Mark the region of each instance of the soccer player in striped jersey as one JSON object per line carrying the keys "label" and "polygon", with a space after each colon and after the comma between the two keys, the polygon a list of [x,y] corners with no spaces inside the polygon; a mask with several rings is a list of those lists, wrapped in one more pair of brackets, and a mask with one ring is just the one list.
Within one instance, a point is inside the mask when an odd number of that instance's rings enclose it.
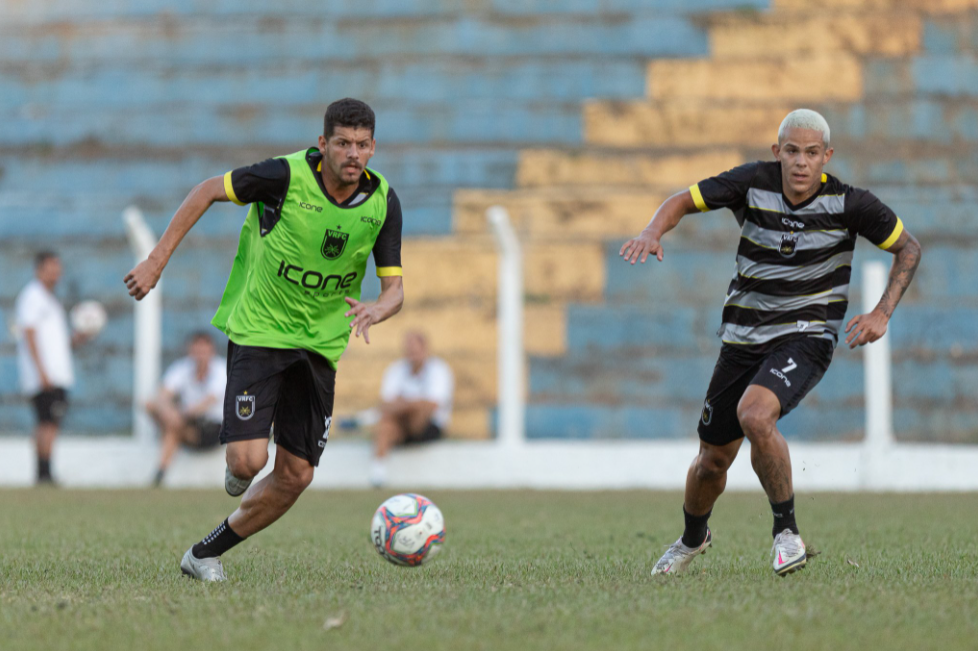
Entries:
{"label": "soccer player in striped jersey", "polygon": [[890,208],[868,191],[854,188],[822,171],[833,155],[827,121],[815,111],[801,109],[791,112],[781,124],[772,162],[752,162],[705,180],[665,200],[641,234],[625,242],[619,253],[631,265],[653,256],[663,261],[661,238],[689,213],[731,208],[742,228],[735,274],[728,288],[719,335],[723,342],[698,426],[701,447],[688,472],[684,500],[685,531],[655,565],[652,575],[681,573],[713,541],[707,521],[726,483],[726,474],[746,436],[751,441],[751,463],[770,501],[774,519],[773,569],[782,576],[804,567],[807,555],[795,518],[791,465],[787,443],[777,428],[777,421],[796,407],[821,379],[830,363],[848,305],[848,291],[856,235],[895,255],[886,290],[874,310],[851,319],[844,329],[851,349],[882,338],[892,314],[915,274],[921,255],[920,245]]}

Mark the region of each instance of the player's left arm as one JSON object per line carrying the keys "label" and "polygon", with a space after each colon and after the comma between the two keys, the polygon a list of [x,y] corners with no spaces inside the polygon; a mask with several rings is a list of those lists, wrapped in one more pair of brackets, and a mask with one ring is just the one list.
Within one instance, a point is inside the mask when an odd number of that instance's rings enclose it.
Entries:
{"label": "player's left arm", "polygon": [[362,333],[366,343],[370,344],[369,333],[370,327],[391,317],[400,311],[404,300],[402,276],[387,276],[380,278],[381,290],[377,300],[373,303],[363,303],[350,297],[344,299],[352,307],[344,316],[355,316],[349,327],[355,330],[355,334],[358,338]]}
{"label": "player's left arm", "polygon": [[376,240],[373,250],[374,260],[381,285],[381,291],[375,303],[362,303],[350,297],[345,299],[351,308],[344,316],[355,316],[350,325],[358,338],[362,332],[366,344],[370,343],[368,331],[370,327],[387,319],[399,312],[404,301],[401,260],[401,242],[402,216],[400,202],[393,189],[389,189],[387,199],[387,215]]}
{"label": "player's left arm", "polygon": [[897,220],[898,232],[892,233],[897,237],[892,244],[885,242],[878,246],[895,255],[891,268],[887,286],[878,304],[870,313],[855,316],[847,325],[846,330],[847,335],[846,341],[850,349],[877,341],[885,334],[888,322],[913,278],[921,260],[921,247],[917,239]]}

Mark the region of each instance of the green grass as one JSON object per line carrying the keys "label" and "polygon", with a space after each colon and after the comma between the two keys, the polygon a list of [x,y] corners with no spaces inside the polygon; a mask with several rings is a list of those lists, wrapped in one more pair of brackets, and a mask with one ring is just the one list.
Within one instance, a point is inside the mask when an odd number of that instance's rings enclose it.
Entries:
{"label": "green grass", "polygon": [[[762,494],[724,495],[713,516],[714,548],[686,575],[652,580],[648,571],[661,552],[681,531],[680,495],[643,492],[427,492],[447,516],[448,539],[442,556],[426,568],[399,568],[382,561],[367,540],[370,517],[387,492],[310,492],[284,519],[224,556],[228,583],[208,586],[182,577],[177,566],[184,550],[224,518],[237,503],[218,491],[0,491],[0,650],[202,649],[557,649],[838,650],[845,649],[978,649],[978,495],[804,495],[796,506],[807,545],[821,551],[805,571],[780,580],[770,571],[770,511]],[[324,631],[325,620],[345,617],[340,627]]]}

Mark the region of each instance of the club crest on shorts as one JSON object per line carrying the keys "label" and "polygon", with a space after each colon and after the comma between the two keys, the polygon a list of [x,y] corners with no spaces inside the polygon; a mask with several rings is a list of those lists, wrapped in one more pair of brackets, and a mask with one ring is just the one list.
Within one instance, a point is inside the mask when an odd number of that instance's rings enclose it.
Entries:
{"label": "club crest on shorts", "polygon": [[795,255],[800,234],[791,232],[787,233],[783,233],[780,242],[779,251],[783,257],[790,258]]}
{"label": "club crest on shorts", "polygon": [[708,399],[704,402],[704,407],[702,413],[702,423],[707,426],[711,424],[713,413],[713,405],[710,404]]}
{"label": "club crest on shorts", "polygon": [[326,259],[333,260],[339,258],[344,251],[350,234],[337,230],[327,229],[324,238],[322,245],[321,252]]}
{"label": "club crest on shorts", "polygon": [[246,394],[237,396],[236,397],[236,413],[238,418],[242,420],[249,420],[254,416],[255,410],[255,396]]}

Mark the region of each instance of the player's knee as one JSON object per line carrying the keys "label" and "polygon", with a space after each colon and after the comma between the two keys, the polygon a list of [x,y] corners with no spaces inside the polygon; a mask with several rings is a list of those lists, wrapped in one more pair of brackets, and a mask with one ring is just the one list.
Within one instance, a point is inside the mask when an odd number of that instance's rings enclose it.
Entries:
{"label": "player's knee", "polygon": [[229,469],[232,475],[237,478],[243,480],[248,480],[254,478],[264,467],[267,462],[267,453],[263,459],[258,455],[252,455],[240,454],[238,455],[229,455],[227,460]]}
{"label": "player's knee", "polygon": [[766,410],[750,404],[746,405],[742,404],[738,406],[737,415],[741,426],[748,438],[753,441],[773,434],[775,430],[775,420]]}
{"label": "player's knee", "polygon": [[312,481],[314,474],[314,469],[311,465],[301,466],[291,464],[283,467],[277,470],[279,482],[282,489],[297,496],[305,490]]}
{"label": "player's knee", "polygon": [[732,463],[732,459],[728,459],[726,456],[713,454],[706,454],[700,453],[698,461],[696,471],[700,479],[714,479],[721,476],[726,473]]}

